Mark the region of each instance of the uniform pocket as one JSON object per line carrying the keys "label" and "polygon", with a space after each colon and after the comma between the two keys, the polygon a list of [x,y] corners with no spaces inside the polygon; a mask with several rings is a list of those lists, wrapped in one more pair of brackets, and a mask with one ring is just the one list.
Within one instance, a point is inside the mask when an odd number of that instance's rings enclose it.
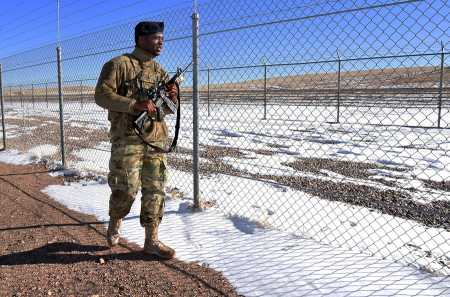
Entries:
{"label": "uniform pocket", "polygon": [[166,160],[165,156],[159,154],[155,154],[148,152],[144,162],[142,174],[142,180],[143,186],[148,188],[150,187],[157,188],[161,188],[167,180],[167,175]]}
{"label": "uniform pocket", "polygon": [[146,140],[149,142],[165,142],[168,136],[168,129],[166,123],[163,121],[160,122],[156,121],[151,121],[151,124],[147,127],[146,132]]}
{"label": "uniform pocket", "polygon": [[108,183],[111,188],[114,189],[126,190],[128,187],[129,182],[128,181],[129,178],[128,171],[121,160],[117,160],[111,159],[110,162],[110,170],[108,176]]}
{"label": "uniform pocket", "polygon": [[163,182],[166,182],[167,180],[167,160],[163,155],[160,160],[160,177]]}
{"label": "uniform pocket", "polygon": [[135,193],[140,185],[140,171],[141,173],[144,145],[139,145],[125,144],[113,143],[111,151],[111,156],[109,166],[110,171],[108,175],[108,183],[112,189],[117,189],[131,194]]}
{"label": "uniform pocket", "polygon": [[167,139],[168,135],[168,129],[166,124],[165,121],[160,121],[162,122],[155,122],[156,125],[158,129],[157,129],[155,133],[155,137],[157,140],[158,141],[164,141]]}

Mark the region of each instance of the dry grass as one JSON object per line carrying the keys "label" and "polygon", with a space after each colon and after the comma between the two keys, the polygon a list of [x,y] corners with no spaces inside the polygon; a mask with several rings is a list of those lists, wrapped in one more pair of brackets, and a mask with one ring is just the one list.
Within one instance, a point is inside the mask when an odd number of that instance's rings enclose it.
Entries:
{"label": "dry grass", "polygon": [[[440,69],[437,67],[404,67],[402,68],[392,68],[374,69],[358,71],[345,71],[341,72],[341,86],[344,88],[372,88],[405,87],[415,87],[424,88],[435,87],[439,81],[440,77]],[[337,88],[338,72],[324,72],[322,73],[313,73],[298,75],[285,75],[267,78],[267,88],[298,89],[308,89]],[[219,90],[239,90],[264,89],[264,79],[257,79],[255,80],[247,80],[242,82],[218,84],[210,84],[210,91]],[[444,81],[450,80],[450,68],[446,67],[444,74]],[[201,86],[200,91],[207,91],[206,86]]]}

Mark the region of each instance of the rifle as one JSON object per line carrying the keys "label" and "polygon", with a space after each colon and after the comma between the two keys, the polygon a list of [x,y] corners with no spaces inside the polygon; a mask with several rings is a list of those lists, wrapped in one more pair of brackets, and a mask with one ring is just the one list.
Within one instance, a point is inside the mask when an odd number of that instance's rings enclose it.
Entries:
{"label": "rifle", "polygon": [[[176,145],[179,130],[180,114],[180,106],[179,85],[183,80],[183,74],[192,63],[192,62],[183,69],[178,68],[175,74],[167,82],[161,81],[157,81],[154,88],[144,88],[142,85],[142,81],[138,81],[138,101],[151,100],[156,107],[156,115],[151,115],[146,111],[141,112],[134,121],[133,124],[136,134],[140,137],[143,142],[153,148],[167,152],[173,151]],[[175,136],[169,150],[164,150],[147,142],[143,138],[144,124],[148,121],[161,121],[165,115],[164,109],[167,107],[170,111],[169,113],[177,114]],[[165,90],[166,86],[175,83],[178,89],[178,105],[165,95]]]}

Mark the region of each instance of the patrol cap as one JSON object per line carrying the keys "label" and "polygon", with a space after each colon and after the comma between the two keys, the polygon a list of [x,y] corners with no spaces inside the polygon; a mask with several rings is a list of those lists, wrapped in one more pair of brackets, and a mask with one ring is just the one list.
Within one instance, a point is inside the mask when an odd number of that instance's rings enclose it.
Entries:
{"label": "patrol cap", "polygon": [[162,33],[164,29],[164,22],[143,21],[138,23],[135,28],[135,42],[137,45],[138,37],[141,36],[150,35],[156,33]]}

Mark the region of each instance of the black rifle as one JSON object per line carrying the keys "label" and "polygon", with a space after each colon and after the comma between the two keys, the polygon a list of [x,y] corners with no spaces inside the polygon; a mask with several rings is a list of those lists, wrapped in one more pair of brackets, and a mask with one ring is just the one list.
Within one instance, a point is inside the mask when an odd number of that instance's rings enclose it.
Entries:
{"label": "black rifle", "polygon": [[[150,89],[142,87],[142,81],[138,81],[138,101],[151,100],[156,107],[156,115],[151,115],[146,111],[141,112],[133,123],[136,133],[144,143],[153,148],[163,152],[170,152],[175,149],[178,137],[180,120],[180,92],[179,85],[182,80],[182,75],[192,63],[192,61],[185,69],[178,68],[174,76],[167,81],[160,81],[156,82],[155,87]],[[144,140],[144,126],[147,121],[160,121],[164,119],[165,114],[164,109],[168,108],[172,114],[177,113],[175,132],[175,136],[169,149],[165,150],[159,147],[153,145]],[[175,83],[178,93],[178,105],[166,96],[165,90],[167,86]]]}

